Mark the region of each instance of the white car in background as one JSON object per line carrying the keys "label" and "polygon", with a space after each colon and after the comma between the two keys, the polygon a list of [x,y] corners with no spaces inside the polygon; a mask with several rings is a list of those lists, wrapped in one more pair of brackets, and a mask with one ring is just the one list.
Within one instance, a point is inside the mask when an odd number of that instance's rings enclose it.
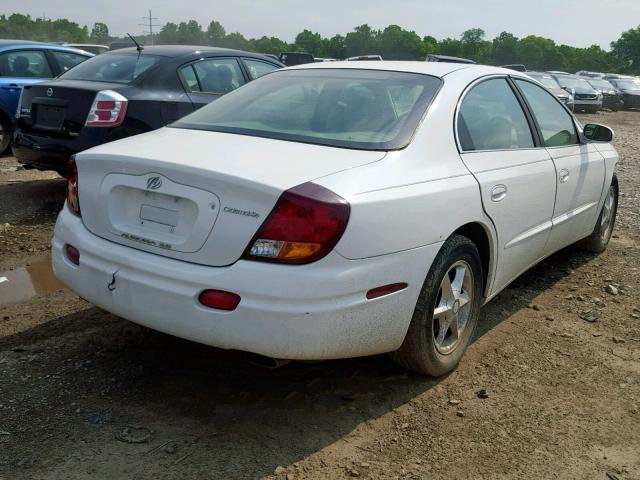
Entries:
{"label": "white car in background", "polygon": [[616,216],[618,186],[614,171],[619,156],[610,144],[614,133],[605,126],[580,124],[545,88],[522,73],[494,67],[446,63],[412,62],[308,64],[270,73],[165,128],[80,152],[71,163],[67,202],[58,219],[52,246],[54,273],[80,296],[126,319],[176,336],[227,349],[238,349],[278,359],[330,359],[392,352],[392,358],[407,368],[429,375],[441,375],[455,368],[473,336],[481,306],[531,266],[556,251],[575,242],[596,253],[606,249]]}

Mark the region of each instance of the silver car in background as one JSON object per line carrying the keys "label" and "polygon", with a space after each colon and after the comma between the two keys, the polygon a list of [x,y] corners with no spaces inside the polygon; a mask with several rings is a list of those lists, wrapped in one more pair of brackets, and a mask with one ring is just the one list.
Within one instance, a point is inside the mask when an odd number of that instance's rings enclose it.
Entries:
{"label": "silver car in background", "polygon": [[574,97],[574,109],[577,111],[583,111],[591,113],[597,113],[602,107],[602,94],[600,93],[589,84],[586,78],[574,75],[553,73],[552,76],[559,84],[562,89],[572,92]]}
{"label": "silver car in background", "polygon": [[539,82],[558,98],[559,101],[566,105],[569,110],[574,111],[574,97],[572,91],[563,89],[553,76],[547,73],[540,72],[528,71],[527,74],[532,78]]}

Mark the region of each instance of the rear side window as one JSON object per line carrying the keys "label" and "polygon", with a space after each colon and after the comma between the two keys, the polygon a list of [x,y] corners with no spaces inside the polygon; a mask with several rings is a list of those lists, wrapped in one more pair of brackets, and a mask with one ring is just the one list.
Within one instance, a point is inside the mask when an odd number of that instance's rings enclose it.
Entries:
{"label": "rear side window", "polygon": [[109,53],[93,57],[78,65],[61,76],[65,79],[76,80],[99,81],[129,84],[135,80],[146,71],[161,61],[163,57],[155,55],[132,53]]}
{"label": "rear side window", "polygon": [[538,123],[543,137],[545,147],[553,147],[569,145],[573,145],[579,143],[573,119],[564,107],[547,91],[532,83],[521,80],[516,80],[516,83],[529,104]]}
{"label": "rear side window", "polygon": [[43,51],[37,50],[22,50],[0,54],[0,76],[5,77],[30,78],[50,78],[53,76],[45,55]]}
{"label": "rear side window", "polygon": [[89,57],[69,52],[51,51],[50,52],[53,56],[57,62],[62,72],[65,72],[78,64],[79,64],[86,60]]}
{"label": "rear side window", "polygon": [[476,85],[468,92],[463,101],[458,116],[458,134],[461,146],[463,151],[486,150],[505,150],[527,148],[534,148],[534,142],[532,133],[522,108],[506,79],[491,79]]}
{"label": "rear side window", "polygon": [[260,77],[266,74],[279,68],[277,66],[263,61],[246,58],[244,58],[243,61],[252,80]]}
{"label": "rear side window", "polygon": [[[213,59],[206,59],[183,68],[182,72],[190,91],[217,94],[225,94],[243,85],[245,82],[243,75],[237,60],[226,58],[217,58]],[[197,81],[195,84],[188,67],[193,68],[195,78]]]}

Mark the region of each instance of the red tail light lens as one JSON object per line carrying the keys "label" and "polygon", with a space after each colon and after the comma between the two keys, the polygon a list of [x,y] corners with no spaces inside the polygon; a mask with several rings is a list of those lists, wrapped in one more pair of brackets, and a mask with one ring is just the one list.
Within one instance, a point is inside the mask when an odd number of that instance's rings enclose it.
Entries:
{"label": "red tail light lens", "polygon": [[79,216],[81,215],[79,200],[78,179],[77,164],[76,166],[75,156],[71,156],[68,164],[67,187],[67,196],[66,198],[69,209],[75,214]]}
{"label": "red tail light lens", "polygon": [[205,290],[200,294],[199,299],[201,304],[210,308],[228,311],[235,310],[240,302],[241,298],[240,296],[234,293],[218,290]]}
{"label": "red tail light lens", "polygon": [[243,258],[247,259],[292,264],[304,264],[318,260],[331,251],[340,239],[346,228],[350,213],[350,206],[347,201],[330,190],[312,183],[305,183],[283,193],[272,211],[245,250]]}
{"label": "red tail light lens", "polygon": [[123,121],[126,113],[128,101],[123,95],[111,90],[105,90],[97,93],[87,118],[85,126],[110,127],[121,125]]}

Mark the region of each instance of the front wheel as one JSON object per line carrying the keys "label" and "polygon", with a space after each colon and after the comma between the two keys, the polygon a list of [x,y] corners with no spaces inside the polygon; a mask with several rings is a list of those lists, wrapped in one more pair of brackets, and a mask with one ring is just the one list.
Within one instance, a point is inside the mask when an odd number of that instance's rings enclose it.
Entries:
{"label": "front wheel", "polygon": [[399,350],[389,355],[395,362],[408,369],[431,376],[439,376],[449,372],[457,366],[472,338],[476,327],[481,303],[483,278],[480,258],[475,244],[467,238],[459,235],[454,235],[446,241],[433,262],[420,293],[406,337]]}
{"label": "front wheel", "polygon": [[578,242],[578,247],[591,252],[600,253],[606,249],[612,235],[617,213],[618,199],[618,186],[617,179],[615,175],[609,189],[594,229],[591,235]]}

